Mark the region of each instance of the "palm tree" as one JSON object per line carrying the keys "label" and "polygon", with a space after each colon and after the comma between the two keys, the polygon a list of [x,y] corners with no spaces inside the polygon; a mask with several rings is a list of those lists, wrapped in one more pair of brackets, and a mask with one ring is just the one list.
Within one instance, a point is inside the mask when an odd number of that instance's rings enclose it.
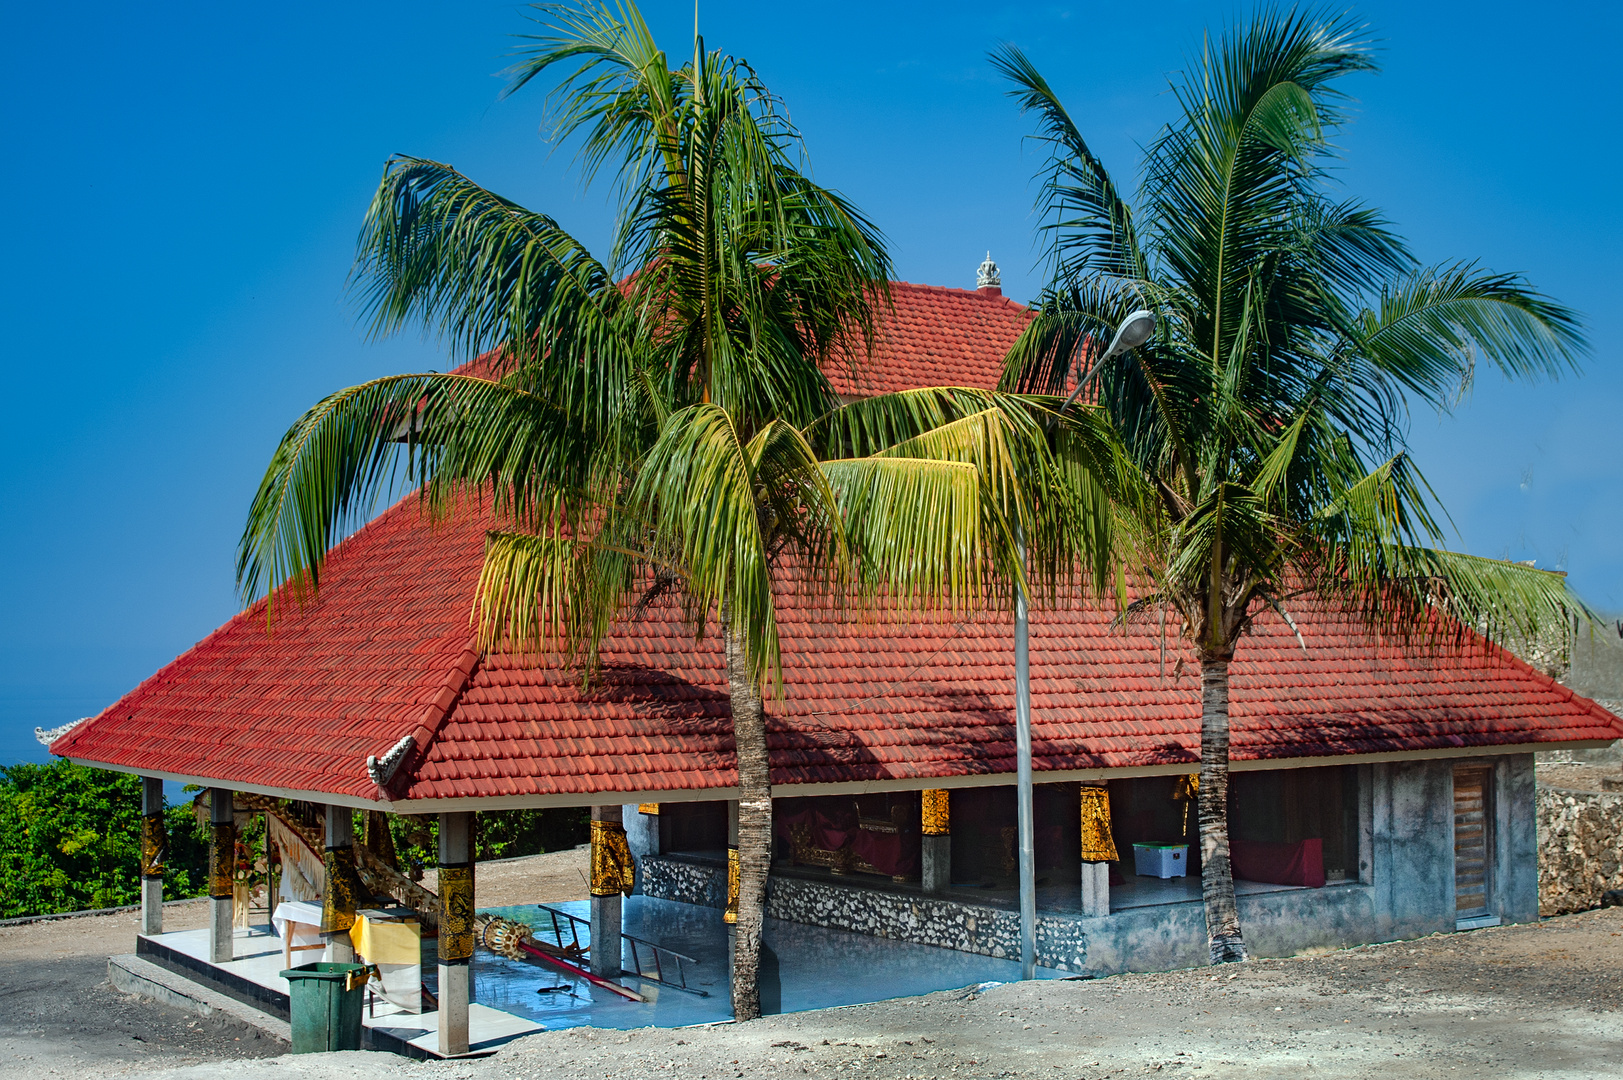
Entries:
{"label": "palm tree", "polygon": [[[1445,410],[1468,388],[1478,358],[1519,379],[1572,371],[1583,344],[1577,316],[1510,275],[1489,273],[1472,262],[1420,267],[1378,212],[1326,190],[1331,135],[1342,120],[1340,78],[1375,66],[1348,19],[1264,11],[1208,47],[1173,91],[1181,113],[1147,149],[1135,203],[1116,186],[1045,79],[1018,49],[1006,45],[991,57],[1051,151],[1039,179],[1052,274],[1034,319],[1007,359],[1003,389],[1059,393],[1076,376],[1107,417],[1122,452],[1137,466],[1114,483],[1141,590],[1126,614],[1173,613],[1200,667],[1202,712],[1199,818],[1204,900],[1212,964],[1246,958],[1230,867],[1227,819],[1230,661],[1252,620],[1271,610],[1292,626],[1290,601],[1309,594],[1339,605],[1374,632],[1421,644],[1461,644],[1468,626],[1489,635],[1527,631],[1583,608],[1558,575],[1445,551],[1434,497],[1405,448],[1406,407],[1411,398]],[[1110,329],[1135,307],[1154,312],[1157,331],[1143,346],[1113,359],[1103,356]]]}
{"label": "palm tree", "polygon": [[[457,373],[393,376],[341,391],[316,404],[284,436],[255,498],[239,551],[238,584],[250,598],[285,581],[296,598],[318,587],[326,548],[368,517],[379,494],[399,479],[417,485],[428,513],[453,514],[473,490],[487,497],[504,527],[490,531],[478,597],[481,647],[556,651],[591,679],[604,636],[665,594],[678,601],[696,638],[717,626],[723,639],[737,753],[740,874],[733,983],[735,1017],[759,1015],[757,972],[772,833],[765,704],[783,689],[777,606],[797,592],[850,609],[950,609],[1007,601],[1014,589],[1062,583],[1109,544],[1107,500],[1089,478],[1090,446],[1079,423],[1054,415],[1051,400],[969,390],[924,390],[840,403],[826,373],[839,367],[858,377],[887,299],[888,262],[878,231],[840,196],[807,178],[800,135],[746,63],[695,43],[692,61],[673,69],[634,7],[543,8],[543,33],[526,37],[510,91],[562,64],[554,97],[559,138],[579,136],[587,181],[608,167],[621,200],[611,259],[601,263],[551,219],[485,190],[444,164],[406,157],[390,161],[360,237],[355,279],[376,334],[419,323],[480,364]],[[1014,539],[1024,534],[1034,569],[1027,576]]]}

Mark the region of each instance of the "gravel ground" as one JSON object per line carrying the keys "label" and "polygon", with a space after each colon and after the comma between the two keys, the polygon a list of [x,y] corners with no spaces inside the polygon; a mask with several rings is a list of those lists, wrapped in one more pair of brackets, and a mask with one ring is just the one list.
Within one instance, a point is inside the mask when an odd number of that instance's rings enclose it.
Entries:
{"label": "gravel ground", "polygon": [[[285,1054],[287,1047],[254,1028],[223,1017],[203,1017],[113,990],[107,979],[107,957],[132,951],[139,924],[138,912],[40,922],[0,928],[0,1077],[106,1076],[205,1062],[217,1062],[227,1072],[235,1071],[236,1060]],[[481,864],[478,870],[479,903],[489,906],[582,899],[587,896],[587,852],[579,849]],[[206,926],[206,900],[166,905],[165,928],[172,931]]]}
{"label": "gravel ground", "polygon": [[317,1080],[516,1080],[563,1078],[728,1080],[819,1076],[835,1080],[890,1080],[1028,1077],[1073,1080],[1152,1075],[1255,1078],[1358,1077],[1585,1078],[1623,1076],[1623,909],[1610,909],[1509,927],[1231,967],[1075,981],[996,985],[883,1003],[696,1029],[619,1031],[581,1029],[541,1034],[508,1045],[496,1057],[460,1062],[412,1063],[380,1055],[346,1054],[200,1066],[141,1074],[149,1080],[255,1080],[284,1077]]}
{"label": "gravel ground", "polygon": [[[285,1045],[246,1025],[216,1017],[206,1018],[113,990],[107,979],[107,956],[131,951],[140,922],[137,912],[0,927],[0,1074],[17,1077],[108,1076],[201,1062],[220,1062],[285,1053]],[[204,926],[207,904],[199,901],[167,906],[165,924],[176,930]]]}
{"label": "gravel ground", "polygon": [[[1623,1077],[1623,909],[1609,909],[1508,927],[1230,967],[1092,980],[998,985],[883,1003],[696,1029],[621,1031],[582,1029],[541,1034],[510,1044],[493,1058],[421,1064],[382,1054],[315,1055],[256,1061],[286,1048],[230,1021],[200,1018],[113,991],[105,981],[106,955],[128,950],[137,926],[135,914],[60,921],[0,930],[0,1076],[134,1076],[156,1080],[526,1080],[533,1078],[736,1080],[741,1077],[888,1080],[1026,1077],[1081,1080],[1126,1076],[1281,1077]],[[480,866],[481,904],[573,899],[583,895],[584,853],[565,852]],[[202,903],[168,907],[165,922],[174,929],[202,924]]]}

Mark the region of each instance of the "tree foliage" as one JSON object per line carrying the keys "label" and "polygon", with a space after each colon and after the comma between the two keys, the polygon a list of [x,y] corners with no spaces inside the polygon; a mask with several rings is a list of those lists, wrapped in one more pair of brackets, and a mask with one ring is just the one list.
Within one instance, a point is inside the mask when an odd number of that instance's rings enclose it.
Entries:
{"label": "tree foliage", "polygon": [[[60,759],[44,765],[27,763],[0,768],[0,918],[129,905],[140,901],[141,781],[133,775],[90,768]],[[166,821],[172,837],[165,878],[166,897],[173,899],[196,895],[206,877],[206,841],[201,841],[187,803],[166,808]]]}

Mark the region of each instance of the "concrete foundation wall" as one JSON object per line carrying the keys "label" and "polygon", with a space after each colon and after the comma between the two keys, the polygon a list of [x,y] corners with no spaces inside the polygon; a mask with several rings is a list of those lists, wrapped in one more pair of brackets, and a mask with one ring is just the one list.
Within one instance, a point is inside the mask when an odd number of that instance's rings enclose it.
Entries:
{"label": "concrete foundation wall", "polygon": [[[1375,764],[1365,769],[1359,881],[1313,889],[1296,889],[1242,896],[1238,900],[1243,930],[1252,954],[1263,958],[1455,930],[1453,760]],[[1000,957],[1019,956],[1017,913],[1009,909],[926,896],[915,892],[777,875],[769,880],[768,917]],[[1197,966],[1208,962],[1203,905],[1191,901],[1122,910],[1095,919],[1071,914],[1038,914],[1037,959],[1042,966],[1095,975]],[[1493,895],[1496,911],[1506,923],[1538,917],[1538,855],[1532,754],[1493,759]],[[644,855],[640,877],[643,890],[652,896],[715,907],[725,904],[725,868],[667,856]]]}

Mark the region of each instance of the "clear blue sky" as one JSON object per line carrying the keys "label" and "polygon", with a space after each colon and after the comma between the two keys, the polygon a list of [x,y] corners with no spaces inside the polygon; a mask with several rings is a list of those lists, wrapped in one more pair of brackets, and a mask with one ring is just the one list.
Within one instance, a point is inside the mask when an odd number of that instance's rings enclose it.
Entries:
{"label": "clear blue sky", "polygon": [[[0,762],[44,758],[30,731],[97,711],[235,612],[231,559],[248,501],[280,433],[320,395],[379,374],[446,366],[432,342],[364,342],[342,291],[360,218],[387,155],[402,151],[451,162],[483,184],[556,217],[601,251],[611,220],[603,192],[581,193],[567,152],[553,154],[539,136],[540,92],[497,100],[509,33],[524,29],[515,3],[7,4],[0,16],[0,106],[8,158],[0,306],[7,404],[0,492]],[[1466,257],[1515,272],[1586,313],[1595,350],[1584,377],[1549,386],[1510,386],[1487,374],[1454,419],[1416,414],[1412,442],[1470,551],[1564,568],[1593,605],[1623,611],[1623,410],[1619,116],[1623,114],[1615,51],[1623,26],[1617,6],[1409,2],[1361,4],[1385,71],[1350,81],[1359,109],[1343,136],[1345,189],[1387,210],[1426,261]],[[1024,46],[1060,91],[1095,147],[1123,182],[1172,107],[1165,80],[1236,5],[1168,0],[1162,4],[832,3],[787,6],[705,1],[700,18],[710,45],[749,57],[807,134],[818,179],[851,195],[886,230],[901,278],[966,288],[988,248],[1005,269],[1005,291],[1023,301],[1035,292],[1026,122],[1003,97],[983,55],[1002,39]],[[650,2],[649,20],[674,54],[687,51],[692,5]]]}

